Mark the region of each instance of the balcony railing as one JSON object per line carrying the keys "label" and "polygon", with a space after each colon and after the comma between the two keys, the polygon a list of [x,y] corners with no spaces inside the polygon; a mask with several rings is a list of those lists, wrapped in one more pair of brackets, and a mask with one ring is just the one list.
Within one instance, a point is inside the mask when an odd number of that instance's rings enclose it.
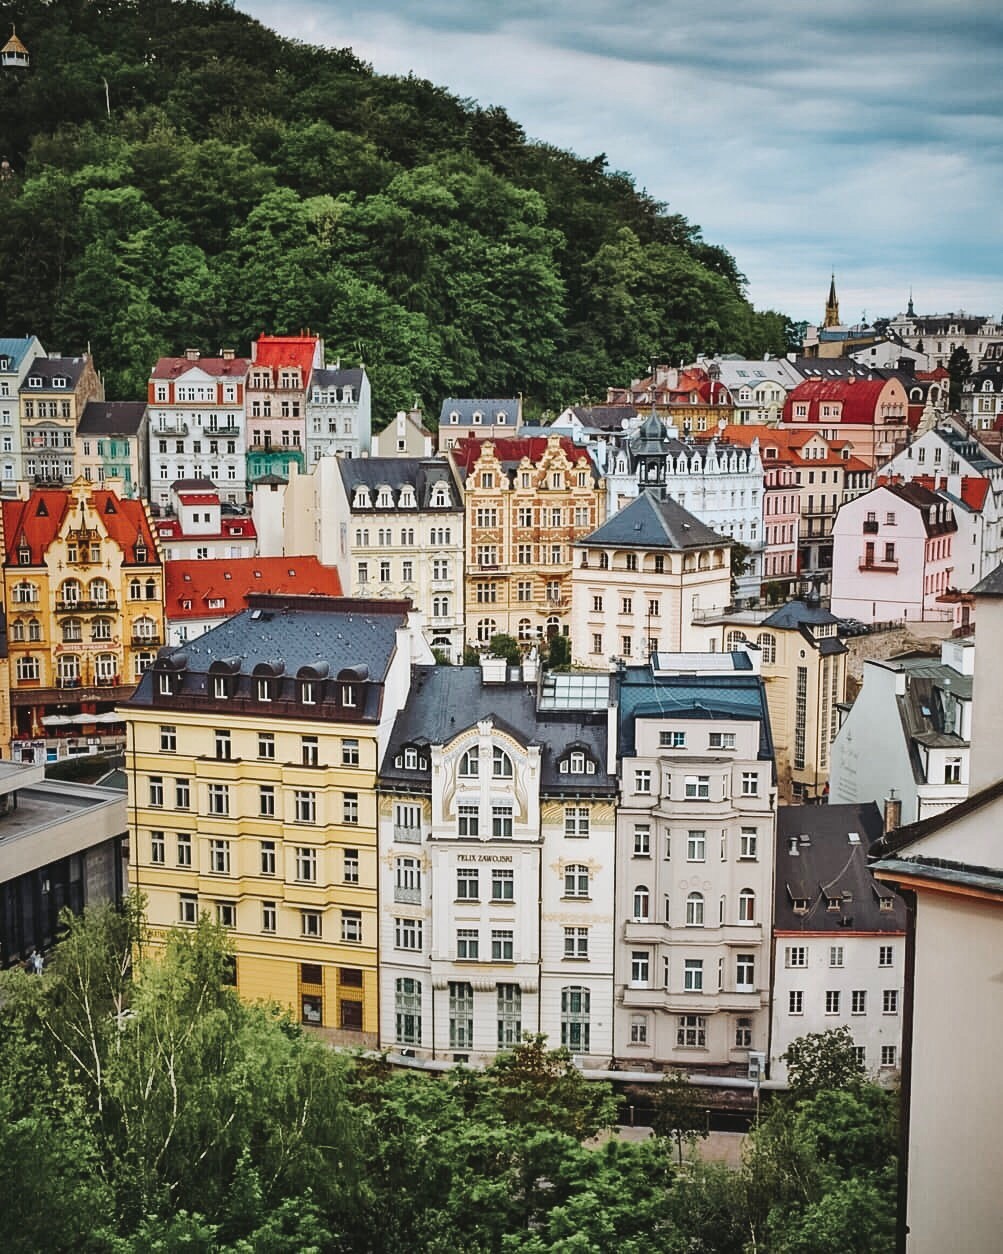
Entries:
{"label": "balcony railing", "polygon": [[165,435],[186,436],[190,433],[188,424],[178,419],[166,418],[161,420],[155,434],[160,435]]}
{"label": "balcony railing", "polygon": [[877,534],[878,532],[879,525],[876,519],[866,519],[862,525],[862,530],[864,534]]}
{"label": "balcony railing", "polygon": [[118,686],[121,682],[121,677],[117,674],[106,676],[96,676],[94,680],[95,685],[99,687],[109,687]]}
{"label": "balcony railing", "polygon": [[418,888],[395,886],[394,893],[394,903],[411,904],[420,905],[422,898],[422,890]]}
{"label": "balcony railing", "polygon": [[56,599],[55,608],[57,613],[114,612],[118,610],[117,600],[92,600],[88,599],[70,600]]}
{"label": "balcony railing", "polygon": [[408,826],[394,825],[394,840],[403,843],[410,843],[421,844],[421,828]]}
{"label": "balcony railing", "polygon": [[131,637],[131,644],[135,647],[155,647],[163,644],[162,636],[158,633],[148,635],[133,633]]}
{"label": "balcony railing", "polygon": [[896,573],[900,567],[897,559],[881,559],[874,557],[865,557],[858,559],[858,569],[861,571],[875,571],[889,573]]}
{"label": "balcony railing", "polygon": [[69,689],[81,688],[81,680],[80,676],[74,676],[72,677],[57,677],[56,684],[58,688]]}

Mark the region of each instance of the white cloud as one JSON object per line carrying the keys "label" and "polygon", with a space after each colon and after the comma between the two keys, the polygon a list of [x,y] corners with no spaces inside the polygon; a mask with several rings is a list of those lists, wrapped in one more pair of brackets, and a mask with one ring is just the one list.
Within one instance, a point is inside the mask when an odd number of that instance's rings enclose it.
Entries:
{"label": "white cloud", "polygon": [[590,157],[605,151],[612,168],[630,171],[639,185],[703,228],[704,237],[733,251],[756,304],[814,320],[819,314],[835,266],[844,316],[891,314],[902,307],[911,284],[921,311],[955,308],[999,314],[1003,306],[1003,80],[997,71],[1003,44],[1003,10],[992,0],[887,0],[877,10],[869,0],[848,0],[834,8],[795,11],[786,0],[554,0],[544,9],[534,0],[430,0],[418,8],[400,1],[238,0],[240,7],[284,35],[328,46],[350,46],[379,73],[416,74],[483,103],[502,105],[531,136]]}

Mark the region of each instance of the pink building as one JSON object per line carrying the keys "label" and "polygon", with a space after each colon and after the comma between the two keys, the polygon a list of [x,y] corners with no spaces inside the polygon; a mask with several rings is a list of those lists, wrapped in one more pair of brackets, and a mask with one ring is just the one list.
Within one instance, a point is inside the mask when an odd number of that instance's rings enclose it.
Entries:
{"label": "pink building", "polygon": [[879,621],[938,621],[951,619],[951,608],[938,600],[952,585],[954,540],[958,529],[953,508],[945,497],[916,483],[883,484],[840,507],[833,529],[831,612],[838,617],[852,617],[868,623]]}
{"label": "pink building", "polygon": [[902,383],[897,379],[866,379],[851,375],[847,377],[807,379],[792,390],[785,401],[782,422],[785,428],[800,431],[821,432],[829,442],[840,439],[849,441],[853,454],[874,468],[894,455],[896,441],[904,440],[907,432],[908,398]]}
{"label": "pink building", "polygon": [[762,582],[789,585],[799,572],[799,535],[801,511],[801,491],[795,466],[796,453],[792,452],[789,432],[759,424],[731,424],[720,430],[720,440],[749,447],[757,439],[764,472],[762,530],[764,541],[762,573]]}

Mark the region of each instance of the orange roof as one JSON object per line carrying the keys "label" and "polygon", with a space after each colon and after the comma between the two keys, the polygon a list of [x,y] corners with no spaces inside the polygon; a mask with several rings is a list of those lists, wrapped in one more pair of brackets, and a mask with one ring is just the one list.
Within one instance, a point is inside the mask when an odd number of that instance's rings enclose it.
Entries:
{"label": "orange roof", "polygon": [[[301,594],[341,597],[342,591],[337,569],[321,564],[315,556],[224,559],[216,560],[176,560],[165,563],[166,612],[169,619],[195,619],[210,616],[230,616],[245,608],[248,594],[264,592],[279,595]],[[222,602],[210,608],[210,602]]]}
{"label": "orange roof", "polygon": [[[974,512],[981,512],[990,488],[990,480],[979,476],[962,476],[960,499]],[[947,476],[922,475],[913,477],[912,481],[932,491],[947,490]],[[889,476],[889,480],[894,481],[899,477]]]}
{"label": "orange roof", "polygon": [[[24,547],[30,548],[30,565],[43,565],[46,552],[58,534],[68,511],[77,508],[74,494],[63,490],[39,490],[31,493],[27,500],[3,501],[3,519],[6,551],[4,560],[11,565],[19,564],[18,551]],[[108,490],[95,489],[90,492],[92,505],[110,539],[117,543],[129,564],[135,560],[133,550],[137,542],[146,547],[149,557],[153,558],[159,551],[153,538],[143,501],[122,499]]]}
{"label": "orange roof", "polygon": [[261,334],[255,344],[253,351],[253,364],[272,368],[285,367],[299,367],[304,381],[308,379],[312,369],[318,337],[312,335],[292,336],[273,336]]}

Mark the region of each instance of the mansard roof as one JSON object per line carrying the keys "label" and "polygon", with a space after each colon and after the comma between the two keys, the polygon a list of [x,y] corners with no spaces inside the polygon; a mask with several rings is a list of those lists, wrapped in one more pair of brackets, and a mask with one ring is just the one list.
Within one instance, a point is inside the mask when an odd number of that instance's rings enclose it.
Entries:
{"label": "mansard roof", "polygon": [[680,505],[670,496],[662,496],[650,488],[621,509],[596,530],[575,543],[582,545],[600,547],[658,548],[678,551],[731,545],[731,540],[718,534]]}

